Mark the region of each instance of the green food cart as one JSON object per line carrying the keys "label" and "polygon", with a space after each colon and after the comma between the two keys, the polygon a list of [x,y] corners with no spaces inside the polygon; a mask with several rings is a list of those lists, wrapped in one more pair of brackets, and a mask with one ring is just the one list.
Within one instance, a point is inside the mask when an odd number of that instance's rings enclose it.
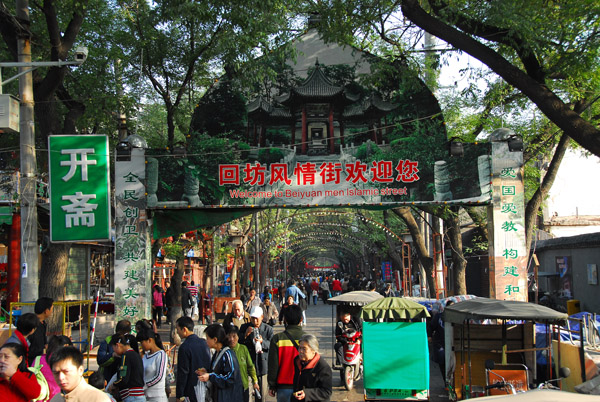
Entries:
{"label": "green food cart", "polygon": [[398,297],[391,297],[377,300],[366,305],[362,308],[361,317],[363,321],[363,350],[364,386],[365,400],[429,400],[429,384],[430,376],[428,344],[425,319],[430,316],[427,309],[414,301]]}

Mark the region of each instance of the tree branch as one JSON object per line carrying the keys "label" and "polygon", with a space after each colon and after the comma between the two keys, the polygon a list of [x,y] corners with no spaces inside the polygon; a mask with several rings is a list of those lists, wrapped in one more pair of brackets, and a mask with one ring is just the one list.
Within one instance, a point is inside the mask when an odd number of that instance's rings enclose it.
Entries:
{"label": "tree branch", "polygon": [[600,156],[600,130],[584,119],[577,113],[569,108],[563,101],[546,86],[541,84],[512,64],[495,51],[439,19],[428,14],[419,4],[418,0],[402,0],[401,8],[404,16],[420,27],[425,30],[476,58],[485,64],[508,83],[518,89],[534,102],[544,114],[567,134],[582,146],[596,155]]}
{"label": "tree branch", "polygon": [[545,80],[543,69],[538,60],[532,47],[517,33],[513,31],[509,36],[509,30],[480,22],[453,10],[445,0],[429,0],[430,5],[435,14],[439,17],[445,16],[452,20],[458,28],[467,33],[481,38],[490,41],[503,44],[513,49],[521,60],[529,76],[538,82],[543,84]]}
{"label": "tree branch", "polygon": [[540,185],[526,206],[525,213],[526,249],[528,251],[530,250],[537,213],[542,203],[552,186],[557,175],[560,165],[568,147],[570,137],[564,133],[560,139],[546,173]]}

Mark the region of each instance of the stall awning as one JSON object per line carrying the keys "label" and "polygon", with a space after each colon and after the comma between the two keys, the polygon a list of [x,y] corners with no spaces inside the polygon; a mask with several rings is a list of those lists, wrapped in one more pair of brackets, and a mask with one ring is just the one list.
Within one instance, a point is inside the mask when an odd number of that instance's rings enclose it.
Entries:
{"label": "stall awning", "polygon": [[537,322],[556,323],[561,323],[565,322],[567,318],[567,314],[556,311],[547,307],[531,303],[518,301],[501,300],[485,298],[476,298],[459,302],[446,307],[444,311],[444,321],[460,324],[468,319],[477,320],[490,319],[513,320],[528,320]]}
{"label": "stall awning", "polygon": [[153,220],[153,238],[158,239],[176,235],[205,227],[211,227],[220,225],[250,214],[263,210],[259,208],[205,208],[203,209],[175,209],[153,210],[152,214]]}
{"label": "stall awning", "polygon": [[406,298],[396,297],[389,297],[377,300],[368,304],[362,308],[361,318],[366,321],[372,321],[378,319],[407,320],[412,319],[426,318],[430,316],[426,308],[422,305]]}
{"label": "stall awning", "polygon": [[372,302],[379,299],[384,298],[381,294],[377,292],[365,291],[351,291],[328,299],[328,303],[333,304],[344,304],[352,306],[363,306]]}

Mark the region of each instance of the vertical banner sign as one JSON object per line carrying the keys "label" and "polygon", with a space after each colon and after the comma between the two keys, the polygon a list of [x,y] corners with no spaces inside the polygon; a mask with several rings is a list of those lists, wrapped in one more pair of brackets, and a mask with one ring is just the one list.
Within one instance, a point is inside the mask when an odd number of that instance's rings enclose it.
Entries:
{"label": "vertical banner sign", "polygon": [[150,317],[150,303],[151,296],[147,289],[150,284],[150,270],[147,265],[149,259],[148,223],[146,212],[145,171],[145,160],[144,149],[134,147],[131,151],[131,160],[122,161],[118,159],[115,163],[115,208],[116,212],[115,227],[115,308],[116,320],[127,319],[133,323],[141,319]]}
{"label": "vertical banner sign", "polygon": [[93,241],[110,240],[110,186],[108,140],[106,135],[51,135],[49,139],[49,167],[50,177],[49,181],[50,197],[50,238],[52,242]]}
{"label": "vertical banner sign", "polygon": [[382,279],[387,282],[392,280],[392,266],[391,262],[382,262]]}
{"label": "vertical banner sign", "polygon": [[510,152],[506,141],[492,141],[492,185],[493,189],[492,204],[493,214],[492,218],[493,232],[490,250],[490,277],[493,273],[494,284],[490,297],[505,300],[527,301],[527,256],[524,219],[525,213],[523,171],[523,155],[521,151]]}

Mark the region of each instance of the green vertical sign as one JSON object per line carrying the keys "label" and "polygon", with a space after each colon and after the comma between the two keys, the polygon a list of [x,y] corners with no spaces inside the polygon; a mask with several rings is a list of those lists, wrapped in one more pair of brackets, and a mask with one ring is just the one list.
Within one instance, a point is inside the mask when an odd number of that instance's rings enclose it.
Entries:
{"label": "green vertical sign", "polygon": [[52,242],[61,242],[103,240],[110,240],[110,186],[108,140],[106,135],[54,135],[49,137],[49,163],[50,221],[50,238]]}

